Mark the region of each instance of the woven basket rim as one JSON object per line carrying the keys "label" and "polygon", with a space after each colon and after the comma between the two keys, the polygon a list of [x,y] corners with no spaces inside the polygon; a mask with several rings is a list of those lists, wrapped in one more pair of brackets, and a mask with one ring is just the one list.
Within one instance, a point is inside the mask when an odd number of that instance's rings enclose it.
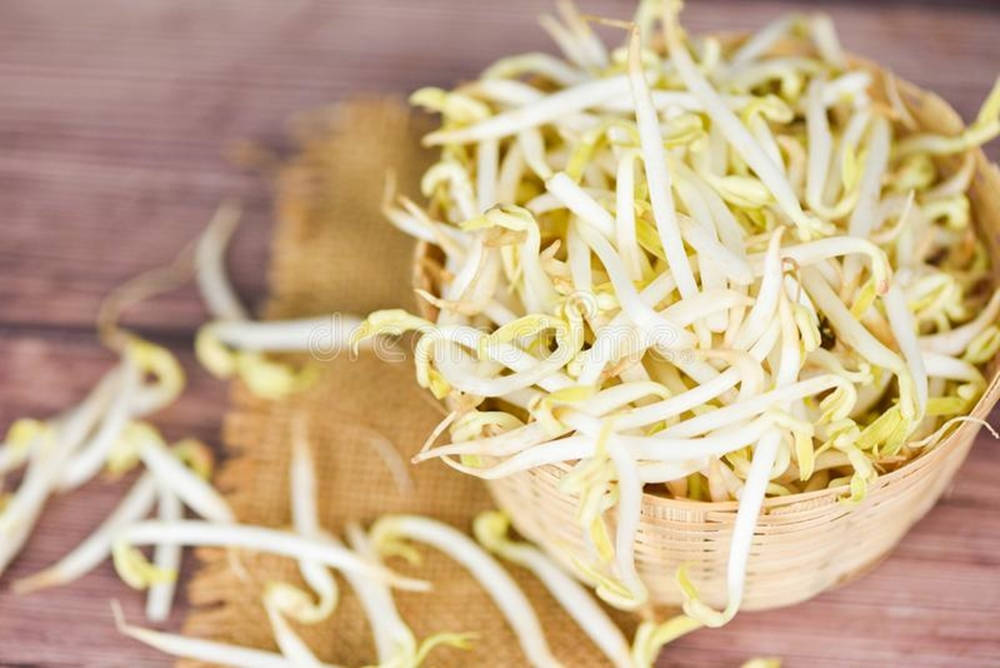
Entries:
{"label": "woven basket rim", "polygon": [[[984,421],[1000,396],[1000,351],[985,366],[993,369],[987,386],[974,407],[965,417],[972,418],[961,422],[946,438],[889,473],[880,474],[870,487],[864,504],[874,502],[883,488],[932,464],[960,445],[965,437],[983,426],[974,420]],[[725,513],[737,512],[739,501],[703,501],[673,498],[643,490],[642,508],[654,505],[662,509],[689,510],[695,506],[701,511]],[[770,511],[781,507],[841,497],[849,485],[845,483],[838,486],[780,496],[765,497],[761,512]],[[414,286],[435,294],[436,285],[428,274],[425,259],[443,253],[436,244],[421,240],[415,245],[412,280]],[[961,118],[950,104],[934,93],[890,73],[904,97],[934,96],[945,110],[961,122]],[[994,180],[1000,181],[1000,166],[990,162],[981,148],[972,149],[976,165],[973,177],[978,178],[985,172],[993,172]],[[883,76],[890,72],[873,61],[854,54],[848,54],[849,66],[862,68]],[[432,320],[439,310],[425,300],[417,298],[417,307],[422,316]],[[1000,254],[991,258],[994,290],[1000,286]],[[549,464],[538,468],[557,475],[570,469],[567,464]],[[740,34],[722,33],[723,40],[736,39]],[[973,223],[981,237],[979,216],[974,216]]]}

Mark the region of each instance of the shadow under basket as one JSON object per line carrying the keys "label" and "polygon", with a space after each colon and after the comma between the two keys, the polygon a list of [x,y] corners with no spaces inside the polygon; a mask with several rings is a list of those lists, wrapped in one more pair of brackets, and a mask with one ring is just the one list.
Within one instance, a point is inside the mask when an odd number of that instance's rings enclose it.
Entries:
{"label": "shadow under basket", "polygon": [[[884,559],[911,526],[933,507],[966,457],[980,425],[965,421],[934,447],[894,471],[878,477],[860,504],[847,504],[838,500],[846,493],[844,487],[765,499],[755,532],[748,567],[742,609],[759,610],[791,605],[861,576]],[[737,510],[737,502],[701,502],[669,498],[646,492],[643,496],[640,523],[635,542],[635,563],[655,605],[678,606],[684,601],[674,578],[678,566],[686,564],[704,602],[722,608],[726,603],[725,583],[729,547]],[[570,467],[566,465],[548,465],[486,483],[498,506],[509,513],[516,530],[570,568],[565,551],[582,557],[586,554],[581,530],[575,520],[577,498],[559,490],[559,480]],[[976,150],[976,170],[969,193],[974,223],[992,258],[995,285],[1000,269],[1000,170]],[[939,97],[897,78],[898,91],[922,130],[956,135],[964,126],[957,112]],[[428,261],[441,258],[441,249],[422,241],[417,247],[414,268],[414,286],[440,295]],[[970,415],[984,420],[1000,394],[997,357],[988,364],[989,385]],[[873,72],[873,92],[877,97],[888,73],[867,61],[854,58],[853,63]],[[437,310],[421,299],[420,308],[425,318],[434,319]],[[940,160],[942,171],[955,169],[957,157]],[[606,516],[613,530],[614,512]]]}

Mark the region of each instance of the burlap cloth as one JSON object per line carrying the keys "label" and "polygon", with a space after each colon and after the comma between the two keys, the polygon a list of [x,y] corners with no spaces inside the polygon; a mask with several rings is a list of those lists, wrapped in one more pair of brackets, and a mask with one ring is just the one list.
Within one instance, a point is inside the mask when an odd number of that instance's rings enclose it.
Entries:
{"label": "burlap cloth", "polygon": [[[388,364],[367,353],[354,360],[345,354],[321,364],[320,380],[309,390],[279,402],[259,401],[237,384],[232,393],[232,406],[224,421],[223,440],[230,456],[215,479],[241,522],[280,527],[290,525],[288,466],[290,421],[295,414],[305,414],[317,469],[321,523],[337,532],[348,519],[368,524],[381,514],[397,512],[427,514],[469,532],[474,514],[493,505],[482,483],[433,461],[409,468],[416,488],[412,493],[402,493],[371,442],[375,432],[389,439],[408,461],[443,415],[441,409],[415,382],[411,360]],[[265,312],[271,319],[315,315],[338,310],[359,313],[390,307],[413,307],[410,283],[413,242],[384,221],[378,209],[388,166],[397,172],[400,192],[418,197],[419,177],[432,156],[419,148],[418,138],[427,128],[398,100],[361,100],[304,116],[295,123],[299,144],[297,154],[277,172],[277,218],[270,272],[271,296]],[[525,666],[518,642],[485,592],[461,567],[430,548],[421,548],[423,563],[414,569],[398,558],[388,561],[393,568],[431,580],[435,590],[424,595],[396,591],[395,602],[418,639],[442,631],[479,633],[472,651],[437,648],[426,661],[429,666]],[[186,633],[241,645],[275,649],[269,624],[260,602],[261,585],[276,579],[302,584],[292,560],[244,553],[241,559],[247,573],[237,573],[221,550],[198,550],[200,565],[187,590],[193,608],[184,625]],[[349,587],[340,579],[342,600],[334,615],[321,624],[296,627],[322,660],[352,666],[373,664],[376,657],[368,623]],[[530,573],[507,565],[535,606],[555,655],[567,666],[607,665],[599,652]]]}

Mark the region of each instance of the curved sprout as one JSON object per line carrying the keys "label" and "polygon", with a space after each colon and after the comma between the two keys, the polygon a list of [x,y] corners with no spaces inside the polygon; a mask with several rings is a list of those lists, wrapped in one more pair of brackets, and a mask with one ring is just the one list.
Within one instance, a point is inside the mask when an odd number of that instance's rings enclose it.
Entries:
{"label": "curved sprout", "polygon": [[502,557],[530,570],[546,587],[553,596],[617,668],[628,668],[631,664],[628,643],[618,628],[582,586],[539,550],[528,544],[513,541],[507,538],[510,521],[504,513],[497,511],[485,511],[476,517],[473,524],[475,537],[481,545]]}
{"label": "curved sprout", "polygon": [[224,320],[246,320],[248,315],[228,279],[224,266],[225,255],[229,242],[239,223],[240,211],[236,203],[226,202],[221,205],[198,240],[195,249],[196,280],[207,309],[213,318]]}
{"label": "curved sprout", "polygon": [[283,656],[287,658],[290,664],[302,668],[318,668],[324,664],[320,662],[303,640],[297,635],[285,619],[286,608],[293,606],[295,601],[287,601],[287,593],[289,589],[295,590],[286,586],[272,584],[266,588],[263,597],[263,602],[273,633],[276,642]]}
{"label": "curved sprout", "polygon": [[[170,580],[163,582],[155,583],[150,586],[146,604],[146,618],[153,622],[164,622],[169,617],[176,587],[176,580]],[[183,508],[179,497],[162,484],[158,485],[157,520],[165,522],[174,522],[183,518]],[[157,545],[154,552],[153,566],[156,570],[167,573],[172,572],[180,572],[182,549],[179,545]]]}
{"label": "curved sprout", "polygon": [[222,643],[180,635],[161,632],[131,625],[126,622],[120,606],[116,601],[112,601],[112,610],[115,620],[116,627],[119,632],[162,652],[180,658],[232,666],[252,666],[262,668],[291,668],[295,665],[283,655],[267,651]]}
{"label": "curved sprout", "polygon": [[183,520],[170,523],[154,521],[138,522],[122,528],[116,533],[114,553],[116,568],[128,584],[143,586],[147,582],[141,577],[135,577],[138,571],[130,561],[134,545],[155,543],[228,547],[264,552],[322,563],[330,567],[357,572],[368,577],[380,579],[395,587],[415,591],[425,591],[430,583],[397,575],[386,569],[369,564],[349,550],[321,541],[300,536],[289,532],[248,525]]}
{"label": "curved sprout", "polygon": [[444,552],[464,566],[483,586],[500,609],[517,636],[520,644],[529,662],[536,666],[559,666],[558,662],[552,654],[545,639],[538,619],[530,603],[513,580],[496,561],[462,533],[447,525],[428,518],[410,515],[391,515],[381,517],[370,529],[371,538],[376,547],[383,548],[389,541],[405,538],[427,543]]}
{"label": "curved sprout", "polygon": [[55,564],[33,575],[17,580],[13,585],[13,590],[17,593],[26,593],[49,587],[68,583],[82,576],[100,564],[110,554],[113,535],[121,528],[144,517],[152,508],[156,499],[157,487],[155,478],[148,473],[141,476],[115,509],[88,538]]}

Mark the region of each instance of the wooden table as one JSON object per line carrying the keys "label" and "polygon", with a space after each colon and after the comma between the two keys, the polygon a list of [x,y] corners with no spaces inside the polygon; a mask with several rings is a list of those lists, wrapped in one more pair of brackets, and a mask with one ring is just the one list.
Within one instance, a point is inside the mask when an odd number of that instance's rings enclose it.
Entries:
{"label": "wooden table", "polygon": [[[223,156],[234,143],[247,138],[280,150],[290,114],[361,92],[406,93],[423,84],[445,85],[473,74],[501,54],[550,47],[532,17],[550,7],[542,0],[467,3],[460,0],[384,1],[164,0],[4,0],[0,5],[0,380],[0,429],[20,415],[46,416],[76,401],[113,360],[96,342],[91,326],[100,297],[126,277],[165,261],[200,229],[222,197],[240,197],[250,218],[235,245],[233,275],[239,291],[253,303],[264,297],[271,196],[265,182],[230,165]],[[1000,665],[1000,463],[995,444],[984,440],[974,450],[951,493],[912,531],[888,561],[861,581],[789,610],[742,615],[725,629],[691,634],[663,656],[660,665],[737,665],[749,656],[780,655],[791,665]],[[96,483],[51,504],[26,550],[0,582],[0,664],[7,666],[168,666],[168,660],[120,636],[113,629],[107,599],[119,598],[132,618],[141,619],[141,597],[118,582],[108,565],[65,588],[21,598],[5,590],[11,581],[56,560],[114,504],[121,486]],[[991,2],[917,3],[867,1],[830,4],[846,47],[891,65],[900,75],[939,92],[970,119],[1000,68],[1000,7]],[[184,398],[157,419],[171,437],[191,433],[214,442],[225,405],[225,389],[196,368],[189,353],[180,353],[192,381]],[[182,290],[133,311],[126,322],[178,351],[186,350],[204,313],[193,290]],[[794,4],[698,0],[685,12],[686,25],[695,30],[753,28]],[[632,3],[586,1],[585,9],[624,18]],[[182,603],[169,626],[178,627]]]}

